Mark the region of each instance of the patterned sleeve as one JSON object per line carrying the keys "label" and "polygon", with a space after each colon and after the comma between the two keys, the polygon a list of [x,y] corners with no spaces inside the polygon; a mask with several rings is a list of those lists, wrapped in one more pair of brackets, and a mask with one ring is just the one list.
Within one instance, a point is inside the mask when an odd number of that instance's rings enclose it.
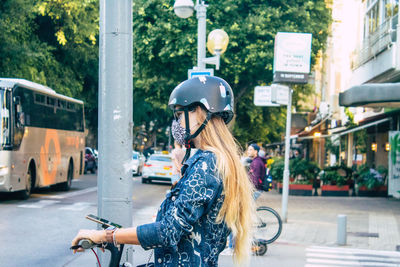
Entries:
{"label": "patterned sleeve", "polygon": [[215,159],[210,153],[210,157],[204,158],[200,158],[191,169],[178,196],[171,199],[173,202],[161,221],[150,224],[139,226],[137,230],[139,241],[143,248],[148,249],[158,247],[176,247],[183,235],[188,234],[193,230],[193,225],[203,214],[212,203],[222,186],[222,181],[216,176]]}

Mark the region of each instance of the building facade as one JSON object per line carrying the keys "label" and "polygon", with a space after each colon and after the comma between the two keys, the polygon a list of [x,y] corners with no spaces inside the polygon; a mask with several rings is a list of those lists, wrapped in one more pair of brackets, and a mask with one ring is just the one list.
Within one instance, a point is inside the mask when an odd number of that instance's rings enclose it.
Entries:
{"label": "building facade", "polygon": [[327,165],[344,164],[355,169],[360,165],[365,164],[374,169],[380,167],[390,169],[387,177],[388,195],[400,198],[400,177],[395,170],[400,169],[400,162],[396,163],[397,153],[397,139],[396,135],[400,128],[400,27],[398,23],[399,0],[332,0],[332,17],[331,34],[329,38],[326,51],[320,56],[319,61],[315,69],[315,87],[320,96],[319,119],[298,134],[297,142],[302,142],[306,145],[310,159],[318,162],[320,166]]}

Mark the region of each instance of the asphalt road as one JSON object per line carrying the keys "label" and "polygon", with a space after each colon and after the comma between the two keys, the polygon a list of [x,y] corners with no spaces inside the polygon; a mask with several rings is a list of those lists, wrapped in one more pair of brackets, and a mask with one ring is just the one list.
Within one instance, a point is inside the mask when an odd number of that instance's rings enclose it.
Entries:
{"label": "asphalt road", "polygon": [[[30,266],[44,266],[55,267],[96,266],[96,259],[92,252],[79,253],[74,255],[69,249],[71,240],[80,228],[95,229],[98,225],[84,218],[86,214],[97,214],[97,175],[85,175],[74,181],[71,190],[67,192],[56,192],[49,189],[42,189],[34,193],[31,198],[25,201],[15,199],[14,195],[0,195],[0,266]],[[320,266],[400,266],[400,256],[372,255],[370,251],[353,250],[346,248],[323,247],[294,243],[285,243],[279,240],[268,246],[268,252],[263,256],[252,256],[250,266],[294,267],[301,266],[311,267]],[[133,225],[147,223],[151,221],[170,186],[166,184],[141,184],[141,177],[133,177],[134,188],[133,199]],[[144,250],[139,246],[134,246],[133,266],[147,262],[150,252]],[[220,255],[219,265],[223,267],[233,266],[232,257]],[[376,265],[376,260],[386,256],[387,263]]]}
{"label": "asphalt road", "polygon": [[[14,195],[0,195],[0,212],[1,216],[0,227],[0,266],[73,266],[75,259],[81,255],[73,255],[69,249],[71,240],[80,228],[97,228],[96,224],[84,218],[89,213],[97,214],[97,175],[85,175],[74,181],[70,192],[55,192],[48,188],[37,191],[26,201],[16,199]],[[141,221],[151,222],[152,213],[156,212],[156,208],[161,202],[170,186],[163,184],[142,184],[139,176],[134,178],[134,192],[133,196],[134,218],[139,216]],[[152,211],[149,214],[143,211]]]}

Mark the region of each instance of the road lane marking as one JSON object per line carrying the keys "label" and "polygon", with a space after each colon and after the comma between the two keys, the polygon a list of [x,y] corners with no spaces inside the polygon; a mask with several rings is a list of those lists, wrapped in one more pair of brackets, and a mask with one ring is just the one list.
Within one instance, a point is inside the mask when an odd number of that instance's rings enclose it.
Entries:
{"label": "road lane marking", "polygon": [[53,200],[40,200],[40,201],[33,203],[18,205],[18,207],[23,208],[42,208],[59,202],[61,201]]}
{"label": "road lane marking", "polygon": [[63,194],[55,195],[47,195],[43,198],[59,199],[63,199],[77,196],[89,193],[96,191],[97,191],[97,187],[92,187],[85,189],[76,191]]}
{"label": "road lane marking", "polygon": [[77,211],[81,211],[88,208],[93,205],[93,203],[87,202],[78,202],[71,205],[65,206],[60,208],[60,210],[68,210]]}

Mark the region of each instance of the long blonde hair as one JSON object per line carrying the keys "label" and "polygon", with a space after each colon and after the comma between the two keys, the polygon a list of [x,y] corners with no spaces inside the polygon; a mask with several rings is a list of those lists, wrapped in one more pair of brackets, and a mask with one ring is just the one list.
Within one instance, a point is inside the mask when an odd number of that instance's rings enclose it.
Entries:
{"label": "long blonde hair", "polygon": [[[202,149],[213,152],[216,156],[217,164],[217,168],[223,180],[224,189],[223,192],[225,199],[217,218],[218,221],[224,221],[231,230],[235,238],[234,260],[237,265],[244,265],[248,261],[251,250],[252,234],[254,213],[254,201],[252,195],[254,188],[248,177],[246,170],[240,160],[240,151],[239,146],[221,117],[214,116],[208,123],[204,129],[200,132],[200,145]],[[199,112],[200,108],[196,110],[202,122],[205,117],[205,111]]]}

